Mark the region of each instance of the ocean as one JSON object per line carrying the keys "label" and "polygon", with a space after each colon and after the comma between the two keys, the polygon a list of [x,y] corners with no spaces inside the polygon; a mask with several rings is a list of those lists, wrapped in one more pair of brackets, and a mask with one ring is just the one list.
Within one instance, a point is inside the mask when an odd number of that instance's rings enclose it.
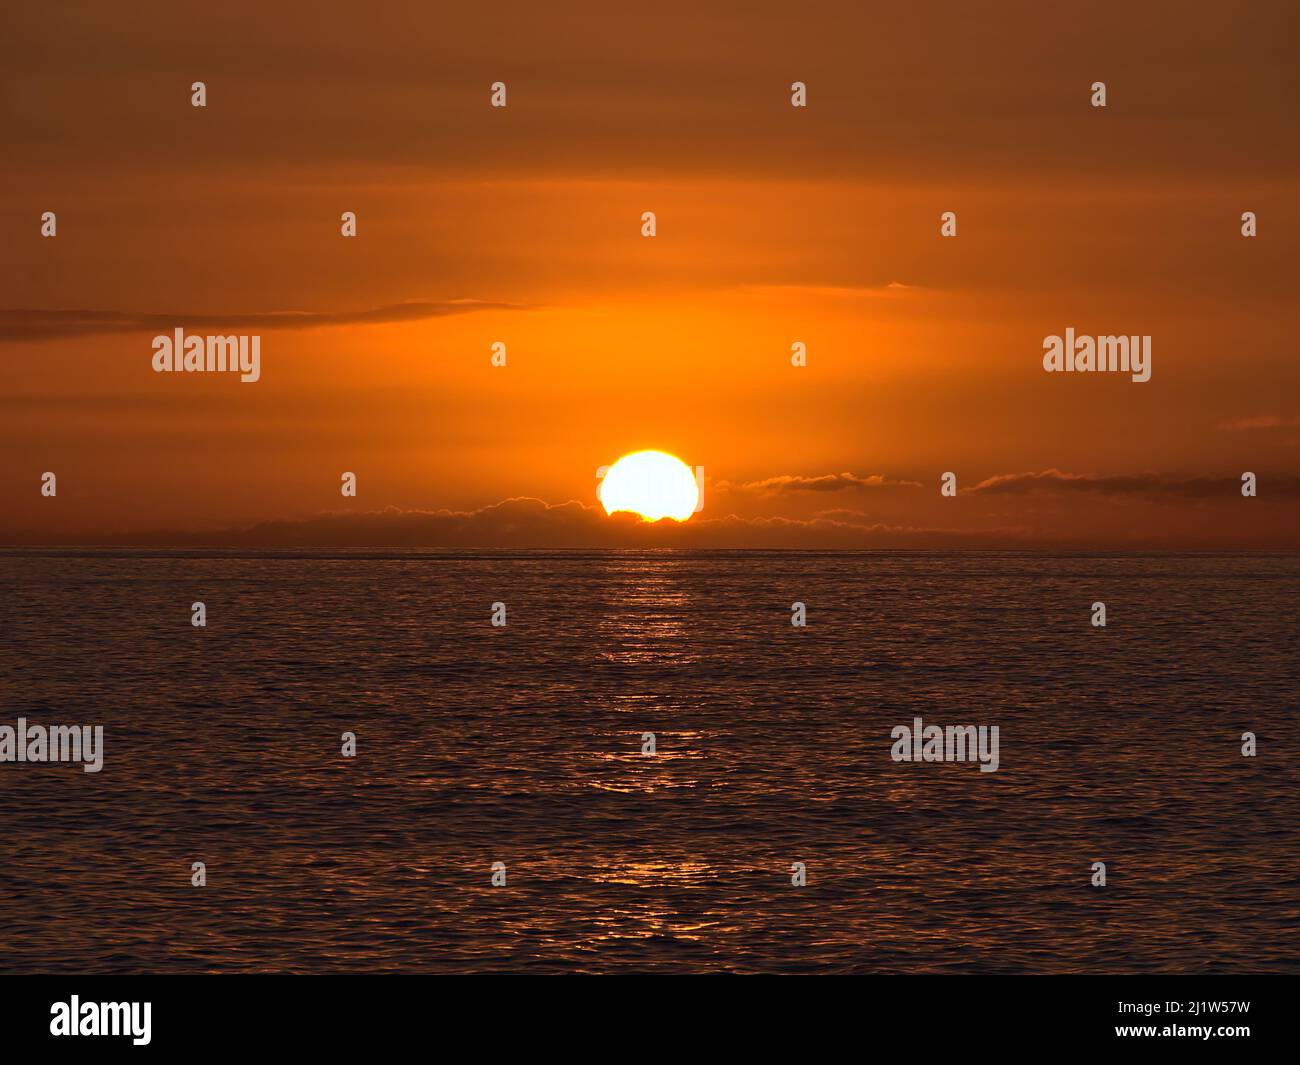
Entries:
{"label": "ocean", "polygon": [[[1297,729],[1300,556],[850,552],[581,552],[495,553],[46,551],[0,551],[0,723],[103,725],[103,770],[62,763],[0,762],[0,971],[12,973],[405,972],[1178,973],[1300,971],[1300,810]],[[895,762],[891,731],[920,717],[927,724],[999,727],[998,771],[970,762]],[[807,626],[791,626],[793,603],[805,603]],[[205,603],[206,627],[192,626],[192,603]],[[1093,602],[1105,602],[1107,626],[1092,625]],[[505,626],[492,626],[493,603],[505,603]],[[345,732],[356,735],[355,757],[341,754]],[[1242,756],[1244,732],[1255,734],[1256,755]]]}

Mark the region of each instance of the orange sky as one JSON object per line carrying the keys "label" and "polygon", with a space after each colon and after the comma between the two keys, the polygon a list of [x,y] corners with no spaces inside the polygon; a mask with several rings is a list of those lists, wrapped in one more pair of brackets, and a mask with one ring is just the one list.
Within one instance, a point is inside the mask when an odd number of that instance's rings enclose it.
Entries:
{"label": "orange sky", "polygon": [[[244,540],[448,546],[634,544],[881,546],[1300,547],[1300,398],[1296,18],[1292,5],[1106,4],[1048,12],[1040,4],[806,5],[480,5],[477,11],[375,2],[355,7],[234,5],[192,12],[172,4],[36,6],[6,14],[0,332],[0,543],[198,542],[230,527],[289,522]],[[706,470],[705,509],[682,529],[636,529],[595,509],[596,468],[641,447],[661,447]],[[262,381],[152,373],[150,338],[172,329],[262,335]],[[1042,338],[1072,326],[1080,333],[1152,335],[1153,379],[1043,373]],[[791,81],[808,83],[809,107],[789,107]],[[939,238],[939,214],[957,212],[958,237]],[[1241,499],[1243,470],[1259,474],[1259,498]],[[1088,106],[1092,81],[1107,82],[1108,108]],[[343,470],[358,473],[358,498],[339,497]],[[509,107],[488,106],[494,80],[508,83]],[[343,210],[358,212],[358,237],[338,235]],[[951,469],[962,492],[941,499],[938,477]],[[191,81],[207,82],[208,107],[190,107]],[[1259,237],[1239,235],[1243,210],[1259,215]],[[40,497],[43,471],[58,473],[58,498]],[[508,367],[489,366],[490,344],[507,343]],[[808,345],[809,367],[790,367],[793,341]],[[644,210],[658,213],[658,236],[639,236]],[[40,237],[45,210],[58,213],[58,237]],[[292,329],[268,316],[313,313]]]}

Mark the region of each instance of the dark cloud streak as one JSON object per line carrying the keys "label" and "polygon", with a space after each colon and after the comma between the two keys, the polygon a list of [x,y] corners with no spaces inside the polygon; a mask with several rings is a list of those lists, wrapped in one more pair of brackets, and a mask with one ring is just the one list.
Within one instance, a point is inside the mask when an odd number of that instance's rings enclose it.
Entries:
{"label": "dark cloud streak", "polygon": [[0,310],[0,340],[19,341],[38,341],[80,336],[129,333],[169,333],[179,326],[189,331],[213,329],[228,333],[267,330],[300,330],[355,325],[387,324],[436,318],[487,310],[523,310],[522,304],[475,300],[454,300],[438,302],[408,302],[355,311],[331,312],[292,311],[222,314],[200,313],[129,313],[100,310],[70,309],[39,310],[25,309]]}
{"label": "dark cloud streak", "polygon": [[799,492],[830,493],[921,487],[920,482],[891,479],[878,473],[862,477],[849,472],[814,476],[782,475],[740,484],[722,482],[717,486],[718,490],[769,495],[778,495]]}
{"label": "dark cloud streak", "polygon": [[[987,479],[966,490],[965,495],[1023,495],[1049,493],[1084,494],[1119,497],[1161,499],[1173,498],[1192,499],[1234,498],[1240,495],[1241,477],[1211,477],[1177,478],[1154,474],[1099,476],[1073,474],[1054,469],[1044,471],[997,475]],[[1300,498],[1300,475],[1260,475],[1260,494],[1286,498]]]}

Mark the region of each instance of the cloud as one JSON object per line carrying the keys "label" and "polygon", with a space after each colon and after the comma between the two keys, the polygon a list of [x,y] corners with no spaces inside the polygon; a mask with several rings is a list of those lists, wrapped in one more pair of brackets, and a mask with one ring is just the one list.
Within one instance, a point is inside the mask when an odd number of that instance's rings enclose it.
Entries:
{"label": "cloud", "polygon": [[863,512],[849,509],[837,508],[815,512],[814,517],[827,520],[863,524],[869,516]]}
{"label": "cloud", "polygon": [[[1160,55],[1160,64],[1134,64],[1124,72],[1125,95],[1144,104],[1111,124],[1109,150],[1089,160],[1093,173],[1234,174],[1243,145],[1251,145],[1252,175],[1295,173],[1293,82],[1293,6],[1279,1],[1251,5],[1248,27],[1233,19],[1229,5],[1196,4],[1196,18],[1171,17],[1176,5],[1132,5],[1079,21],[1071,5],[1005,5],[1034,15],[1007,19],[992,33],[985,9],[951,0],[925,6],[947,32],[929,34],[908,5],[816,4],[806,17],[791,20],[781,4],[711,5],[668,0],[655,20],[594,0],[548,6],[540,23],[529,4],[463,5],[448,19],[437,4],[374,5],[401,10],[400,33],[391,19],[303,19],[299,5],[261,5],[252,46],[245,4],[221,18],[206,17],[202,7],[153,2],[119,6],[115,19],[86,13],[96,6],[34,3],[6,5],[6,156],[16,160],[131,158],[122,145],[144,143],[140,130],[181,130],[187,115],[158,108],[121,109],[121,86],[168,87],[182,55],[223,89],[203,135],[185,142],[186,151],[153,152],[142,164],[204,168],[230,154],[316,163],[340,157],[382,165],[416,163],[500,173],[500,139],[481,135],[484,67],[520,71],[509,105],[529,117],[510,128],[512,169],[613,168],[634,177],[680,168],[783,174],[924,174],[938,182],[984,169],[1069,172],[1086,114],[1043,92],[1065,70],[1080,70],[1122,30],[1129,55]],[[818,63],[797,149],[772,126],[791,78],[792,54]],[[322,137],[317,124],[286,115],[326,115],[349,136]],[[863,40],[873,41],[872,79],[853,76]],[[685,113],[675,86],[708,86]],[[961,117],[933,136],[935,116],[955,108]],[[879,85],[905,86],[880,107]],[[853,135],[868,115],[871,137]],[[430,100],[439,100],[436,124],[430,123]]]}
{"label": "cloud", "polygon": [[[1152,474],[1101,476],[1073,474],[1054,469],[1044,471],[997,475],[989,478],[966,490],[969,495],[1023,495],[1045,493],[1087,494],[1116,497],[1206,499],[1239,497],[1241,487],[1240,476],[1180,478]],[[1269,497],[1300,498],[1300,476],[1282,474],[1260,476],[1261,496],[1265,494],[1264,483]]]}
{"label": "cloud", "polygon": [[849,472],[816,476],[780,475],[757,481],[739,484],[720,482],[715,486],[718,490],[775,495],[802,492],[827,493],[922,487],[919,482],[891,479],[878,474],[862,477]]}
{"label": "cloud", "polygon": [[[513,497],[475,509],[341,511],[228,528],[107,532],[4,529],[0,542],[10,547],[91,547],[192,549],[458,552],[556,550],[792,550],[933,550],[978,549],[1019,550],[1098,549],[1101,544],[1090,527],[1043,526],[1033,507],[1025,503],[1023,523],[1005,524],[1006,518],[989,518],[990,525],[947,526],[885,523],[877,517],[844,506],[817,511],[809,518],[696,515],[686,522],[645,522],[630,514],[606,515],[601,507],[576,501],[552,503],[533,497]],[[1147,502],[1166,501],[1171,527],[1164,531],[1112,531],[1103,538],[1107,549],[1297,549],[1295,522],[1225,534],[1201,523],[1184,504],[1241,501],[1239,478],[1174,478],[1151,475],[1100,477],[1070,474],[1054,469],[1035,473],[1006,474],[986,479],[963,494],[994,497],[1022,497],[1032,493],[1081,493]],[[1274,499],[1290,506],[1278,518],[1292,513],[1300,496],[1300,476],[1261,474],[1261,503]],[[856,489],[884,478],[833,475],[829,478],[771,478],[783,487],[790,480],[840,483],[840,489],[813,487],[814,492]]]}
{"label": "cloud", "polygon": [[164,531],[93,536],[73,534],[18,536],[11,544],[196,548],[477,551],[486,550],[677,548],[681,549],[912,548],[1031,546],[1032,536],[1027,530],[1011,528],[965,530],[869,524],[820,517],[810,520],[784,518],[696,517],[682,524],[667,520],[649,524],[630,514],[606,516],[602,508],[573,501],[555,504],[531,497],[515,497],[471,511],[389,509],[357,513],[325,513],[300,519],[271,521],[245,527],[201,532]]}
{"label": "cloud", "polygon": [[1227,431],[1243,431],[1300,428],[1300,417],[1285,417],[1269,414],[1263,414],[1220,422],[1218,428]]}
{"label": "cloud", "polygon": [[465,299],[437,302],[408,302],[355,311],[333,312],[280,311],[239,314],[182,313],[154,314],[76,309],[35,310],[29,309],[0,310],[0,339],[26,341],[101,334],[141,332],[169,332],[180,325],[188,330],[213,328],[228,332],[286,329],[296,330],[353,325],[382,324],[427,319],[486,310],[515,310],[524,308],[522,304]]}
{"label": "cloud", "polygon": [[922,291],[923,285],[896,281],[855,284],[841,284],[806,282],[792,282],[783,280],[767,282],[759,281],[751,282],[738,286],[742,290],[758,289],[770,291],[774,289],[784,290],[788,292],[850,297],[879,296],[897,297],[907,293]]}

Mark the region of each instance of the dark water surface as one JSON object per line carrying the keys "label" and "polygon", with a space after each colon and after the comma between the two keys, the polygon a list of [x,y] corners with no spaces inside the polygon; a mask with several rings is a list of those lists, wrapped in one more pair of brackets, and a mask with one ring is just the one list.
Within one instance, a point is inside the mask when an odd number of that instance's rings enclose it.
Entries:
{"label": "dark water surface", "polygon": [[[103,724],[105,767],[0,763],[0,971],[304,971],[1300,971],[1300,799],[1297,795],[1300,556],[1138,556],[904,553],[597,553],[461,556],[0,551],[0,723]],[[889,730],[919,715],[928,723],[999,725],[1001,766],[893,763]],[[340,757],[342,732],[358,733],[358,757]],[[1108,887],[1090,887],[1092,862],[1108,863]],[[790,626],[792,601],[807,603],[808,628]],[[190,887],[192,861],[207,863],[208,887]],[[491,603],[507,602],[508,627],[489,625]],[[190,626],[192,601],[207,603],[207,628]],[[1108,628],[1089,625],[1093,601],[1106,602]],[[1241,757],[1241,733],[1257,733],[1259,756]],[[492,862],[507,863],[507,887],[490,886]],[[807,863],[807,887],[790,886],[793,862]],[[645,731],[657,736],[658,756],[640,754]]]}

